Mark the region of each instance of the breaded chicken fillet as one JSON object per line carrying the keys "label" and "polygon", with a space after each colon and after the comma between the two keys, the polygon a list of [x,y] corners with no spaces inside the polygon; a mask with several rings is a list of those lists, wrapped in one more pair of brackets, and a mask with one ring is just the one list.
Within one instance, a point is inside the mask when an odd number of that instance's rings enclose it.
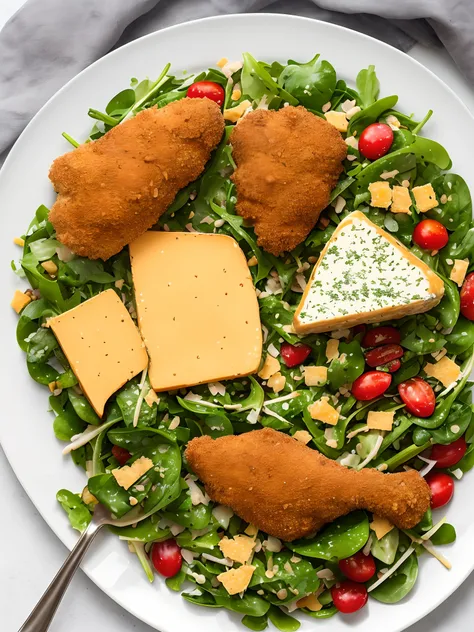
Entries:
{"label": "breaded chicken fillet", "polygon": [[328,523],[356,509],[366,509],[388,520],[399,528],[410,529],[419,522],[430,505],[430,490],[423,478],[415,470],[387,475],[374,469],[350,470],[327,458],[285,434],[268,428],[235,436],[226,436],[214,440],[207,436],[192,439],[186,450],[186,458],[191,468],[204,484],[206,491],[212,500],[230,506],[237,515],[269,534],[288,542],[310,535]]}
{"label": "breaded chicken fillet", "polygon": [[316,223],[322,210],[328,205],[331,191],[335,186],[343,169],[342,162],[346,156],[347,147],[339,132],[332,125],[301,107],[289,106],[278,111],[258,110],[250,113],[235,126],[230,138],[237,168],[232,177],[237,189],[237,213],[254,226],[260,247],[275,255],[291,250],[304,240]]}
{"label": "breaded chicken fillet", "polygon": [[172,203],[178,191],[197,178],[202,172],[213,150],[221,139],[225,122],[218,106],[210,99],[190,99],[186,98],[159,109],[151,108],[113,128],[99,140],[83,145],[55,160],[51,168],[49,176],[58,194],[49,216],[59,240],[77,254],[94,259],[108,259],[151,227]]}

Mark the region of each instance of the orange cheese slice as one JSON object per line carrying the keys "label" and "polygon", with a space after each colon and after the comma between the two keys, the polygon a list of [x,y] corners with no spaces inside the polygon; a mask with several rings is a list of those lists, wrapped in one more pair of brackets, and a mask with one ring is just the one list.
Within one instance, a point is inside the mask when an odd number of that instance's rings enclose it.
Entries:
{"label": "orange cheese slice", "polygon": [[246,258],[234,239],[224,235],[149,231],[130,244],[130,250],[139,326],[150,357],[149,375],[152,386],[157,392],[248,375],[257,372],[261,360],[262,338],[258,304]]}
{"label": "orange cheese slice", "polygon": [[131,379],[146,368],[149,359],[137,329],[127,310],[113,289],[110,289],[86,301],[75,308],[49,320],[49,324],[68,360],[84,392],[97,414],[102,417],[105,405],[110,396]]}

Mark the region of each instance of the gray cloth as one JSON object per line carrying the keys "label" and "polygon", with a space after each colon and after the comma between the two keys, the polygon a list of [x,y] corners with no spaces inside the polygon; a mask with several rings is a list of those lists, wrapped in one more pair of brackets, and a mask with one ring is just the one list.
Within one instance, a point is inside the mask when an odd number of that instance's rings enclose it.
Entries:
{"label": "gray cloth", "polygon": [[461,69],[470,80],[474,81],[474,13],[471,0],[339,0],[29,0],[22,9],[11,19],[0,33],[0,155],[11,145],[38,109],[62,86],[80,71],[113,48],[148,33],[170,25],[212,15],[264,11],[303,15],[339,24],[372,35],[406,51],[417,41],[427,44],[443,44]]}

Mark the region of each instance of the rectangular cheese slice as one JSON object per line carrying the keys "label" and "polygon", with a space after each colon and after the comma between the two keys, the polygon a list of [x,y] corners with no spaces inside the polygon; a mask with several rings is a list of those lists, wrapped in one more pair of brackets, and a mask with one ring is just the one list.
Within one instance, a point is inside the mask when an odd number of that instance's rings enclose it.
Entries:
{"label": "rectangular cheese slice", "polygon": [[148,364],[148,357],[139,333],[125,306],[114,291],[110,289],[86,301],[75,308],[49,320],[49,324],[69,362],[87,398],[98,415],[102,417],[107,400],[128,381],[146,368]]}
{"label": "rectangular cheese slice", "polygon": [[444,356],[434,364],[428,362],[424,367],[424,371],[429,377],[433,377],[441,382],[446,387],[450,386],[454,382],[458,380],[461,374],[461,370],[458,364],[446,356]]}
{"label": "rectangular cheese slice", "polygon": [[367,424],[368,428],[377,430],[388,431],[392,430],[393,425],[394,413],[393,411],[369,411],[367,419]]}
{"label": "rectangular cheese slice", "polygon": [[150,357],[149,375],[152,386],[157,392],[249,375],[258,371],[262,350],[262,338],[258,304],[250,272],[244,254],[234,239],[225,235],[209,234],[149,231],[130,244],[130,251],[139,327]]}
{"label": "rectangular cheese slice", "polygon": [[444,293],[444,283],[432,270],[393,237],[374,224],[362,213],[356,211],[347,216],[339,225],[323,250],[314,268],[301,301],[296,311],[293,324],[297,333],[301,334],[325,332],[366,323],[380,322],[427,311],[439,303]]}

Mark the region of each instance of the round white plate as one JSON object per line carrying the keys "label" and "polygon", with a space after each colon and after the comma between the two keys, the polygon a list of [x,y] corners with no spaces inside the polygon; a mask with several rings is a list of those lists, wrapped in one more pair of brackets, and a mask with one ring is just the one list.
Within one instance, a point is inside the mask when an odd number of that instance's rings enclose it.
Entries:
{"label": "round white plate", "polygon": [[[23,233],[39,204],[51,205],[54,199],[52,187],[47,177],[49,167],[55,157],[71,149],[61,135],[64,130],[79,140],[85,138],[92,122],[87,116],[88,107],[104,108],[111,96],[129,85],[130,78],[156,78],[166,63],[171,62],[173,71],[186,70],[196,72],[214,65],[221,58],[240,59],[242,52],[249,51],[258,59],[286,61],[289,57],[306,62],[318,52],[333,64],[339,77],[352,84],[359,69],[375,63],[383,95],[399,94],[399,109],[420,119],[431,108],[436,112],[424,131],[429,136],[445,145],[453,158],[453,169],[474,186],[471,145],[465,140],[474,137],[474,120],[455,94],[433,74],[408,56],[376,40],[340,27],[307,19],[281,15],[257,14],[211,18],[166,29],[138,40],[108,55],[81,73],[54,96],[33,119],[12,150],[0,174],[0,207],[2,214],[0,277],[3,288],[1,342],[3,360],[0,373],[3,390],[0,436],[7,456],[21,483],[41,514],[62,541],[71,548],[77,539],[55,497],[58,488],[81,491],[85,484],[84,472],[75,466],[70,458],[61,456],[62,444],[54,437],[45,388],[34,383],[27,373],[24,355],[17,346],[15,335],[16,316],[8,304],[10,297],[21,282],[11,271],[9,262],[20,254],[12,242],[13,237]],[[224,611],[193,606],[168,589],[160,578],[149,584],[137,560],[115,536],[108,534],[90,552],[82,568],[99,587],[131,613],[162,632],[182,632],[202,626],[208,632],[242,632],[240,617]],[[398,632],[430,612],[453,592],[473,569],[472,542],[474,538],[474,505],[471,499],[474,480],[469,475],[456,485],[455,498],[447,510],[448,519],[457,527],[457,543],[442,549],[454,566],[449,572],[433,558],[422,556],[418,583],[407,599],[393,607],[371,601],[368,608],[353,616],[337,616],[321,624],[332,631]],[[309,617],[302,617],[301,632],[312,631],[317,623]]]}

